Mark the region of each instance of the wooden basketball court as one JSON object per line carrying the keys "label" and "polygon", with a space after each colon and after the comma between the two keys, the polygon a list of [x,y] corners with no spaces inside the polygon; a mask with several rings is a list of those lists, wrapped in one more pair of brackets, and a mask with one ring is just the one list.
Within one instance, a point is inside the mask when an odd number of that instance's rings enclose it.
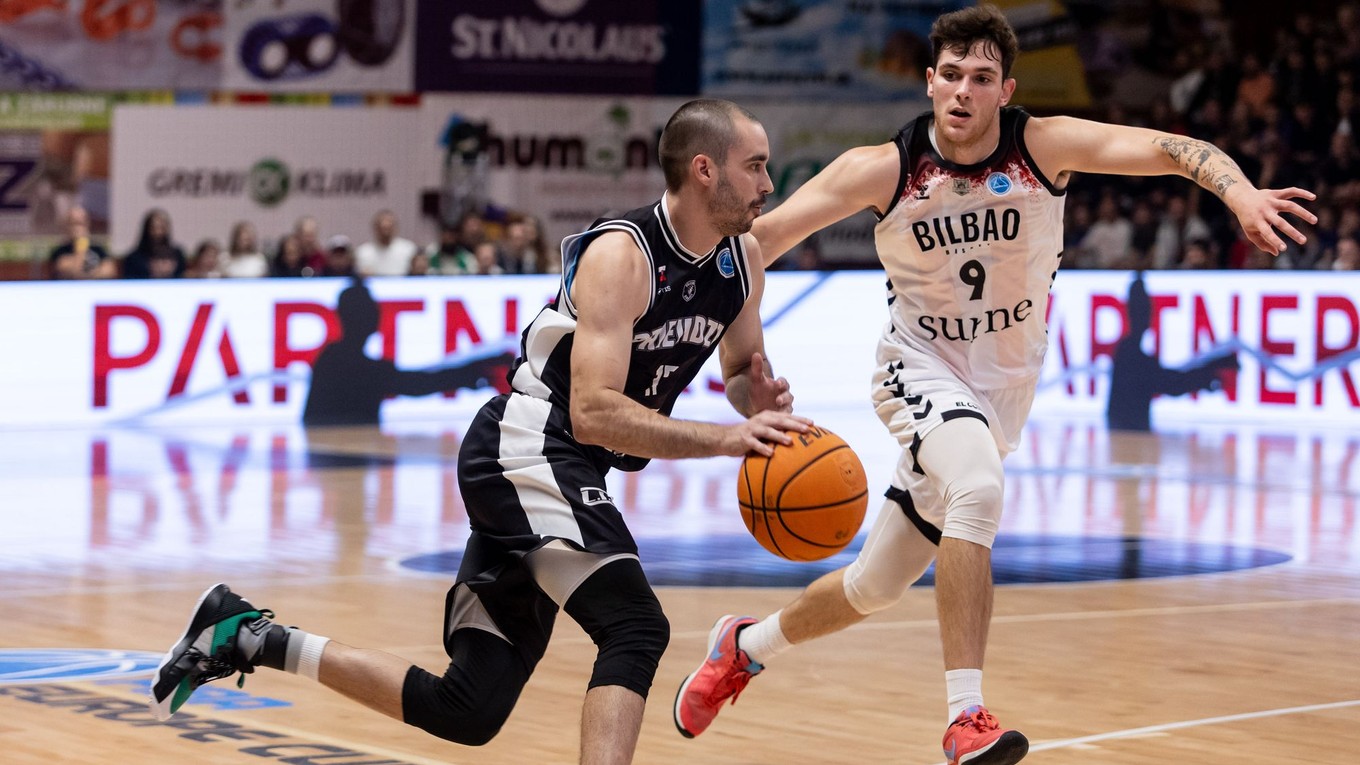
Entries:
{"label": "wooden basketball court", "polygon": [[[311,432],[288,426],[7,433],[0,484],[6,507],[0,522],[0,762],[251,764],[272,761],[317,765],[574,763],[580,702],[595,650],[576,624],[563,617],[553,644],[500,737],[480,750],[449,744],[371,712],[304,679],[269,671],[204,687],[170,724],[155,724],[144,706],[147,665],[176,639],[199,592],[219,580],[291,623],[349,644],[386,649],[439,672],[445,662],[440,643],[443,596],[452,576],[437,555],[461,551],[466,521],[452,470],[462,423]],[[985,685],[988,704],[1002,721],[1030,736],[1034,765],[1205,763],[1263,764],[1360,762],[1360,436],[1352,431],[1223,426],[1159,435],[1110,434],[1098,422],[1032,422],[1021,450],[1008,461],[1008,510],[997,552],[998,588]],[[735,510],[736,459],[658,464],[610,484],[637,537],[672,623],[673,637],[654,686],[635,762],[719,765],[806,763],[938,763],[945,716],[942,665],[931,588],[914,587],[899,605],[844,633],[792,649],[755,680],[702,738],[684,740],[669,720],[674,688],[701,658],[712,619],[731,611],[764,615],[791,599],[799,575],[752,545]],[[841,433],[862,454],[875,492],[883,487],[896,451],[877,425],[852,419]]]}

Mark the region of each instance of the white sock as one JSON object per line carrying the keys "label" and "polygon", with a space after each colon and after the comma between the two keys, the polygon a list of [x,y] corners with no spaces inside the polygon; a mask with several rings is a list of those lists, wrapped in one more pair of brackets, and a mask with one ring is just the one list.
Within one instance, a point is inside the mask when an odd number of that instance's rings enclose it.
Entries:
{"label": "white sock", "polygon": [[321,658],[329,638],[311,634],[295,628],[289,628],[289,636],[286,659],[284,667],[285,671],[291,672],[315,681],[319,679],[319,671]]}
{"label": "white sock", "polygon": [[983,706],[982,685],[982,669],[960,669],[945,671],[949,709],[949,722],[952,723],[965,708],[972,706]]}
{"label": "white sock", "polygon": [[774,613],[762,620],[741,630],[737,636],[738,649],[745,651],[752,660],[763,666],[771,659],[788,649],[792,645],[783,633],[779,623],[782,610]]}

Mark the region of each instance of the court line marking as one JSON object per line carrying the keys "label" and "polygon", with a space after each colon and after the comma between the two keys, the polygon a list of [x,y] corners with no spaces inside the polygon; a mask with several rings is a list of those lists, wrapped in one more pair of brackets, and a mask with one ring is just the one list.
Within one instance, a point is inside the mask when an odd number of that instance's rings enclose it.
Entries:
{"label": "court line marking", "polygon": [[[311,730],[303,730],[272,722],[265,722],[255,716],[247,715],[238,717],[230,714],[205,714],[191,702],[183,709],[197,718],[226,722],[278,734],[305,742],[338,746],[352,750],[361,755],[374,755],[416,765],[459,765],[458,761],[446,759],[434,759],[411,753],[401,752],[369,743],[362,744]],[[96,694],[127,700],[146,701],[146,696],[123,690],[117,687],[78,682],[63,684]],[[410,731],[420,729],[407,726]],[[257,742],[264,746],[270,742]],[[386,718],[397,724],[403,723]],[[253,710],[240,710],[246,713]],[[174,732],[175,728],[166,728]],[[382,714],[374,711],[377,716]]]}
{"label": "court line marking", "polygon": [[[1035,614],[993,616],[991,623],[996,624],[1095,619],[1269,610],[1282,607],[1313,607],[1337,605],[1360,606],[1360,598],[1330,598],[1328,599],[1251,602],[1236,604],[1216,604],[1196,606],[1181,606]],[[927,619],[863,622],[846,629],[857,631],[878,631],[913,628],[937,628],[937,619],[933,617]],[[671,633],[672,639],[707,638],[711,629],[711,624],[700,630],[676,630]],[[587,635],[554,636],[553,644],[586,644],[592,642]],[[383,650],[418,650],[429,646],[406,646]]]}
{"label": "court line marking", "polygon": [[1041,751],[1064,748],[1104,741],[1136,737],[1195,727],[1222,724],[1269,717],[1308,713],[1356,706],[1360,706],[1360,699],[1283,708],[1167,723],[1085,736],[1043,742],[1033,745],[1029,749],[1030,753]]}

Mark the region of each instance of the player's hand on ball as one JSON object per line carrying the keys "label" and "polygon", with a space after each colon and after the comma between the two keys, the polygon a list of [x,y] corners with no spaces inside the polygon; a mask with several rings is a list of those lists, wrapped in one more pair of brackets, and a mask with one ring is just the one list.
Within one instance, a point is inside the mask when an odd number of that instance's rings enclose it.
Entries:
{"label": "player's hand on ball", "polygon": [[730,427],[724,441],[722,454],[729,456],[742,456],[752,452],[769,457],[773,452],[773,444],[787,445],[793,442],[789,432],[804,433],[812,425],[812,421],[807,418],[778,411],[765,410],[757,413],[742,423]]}

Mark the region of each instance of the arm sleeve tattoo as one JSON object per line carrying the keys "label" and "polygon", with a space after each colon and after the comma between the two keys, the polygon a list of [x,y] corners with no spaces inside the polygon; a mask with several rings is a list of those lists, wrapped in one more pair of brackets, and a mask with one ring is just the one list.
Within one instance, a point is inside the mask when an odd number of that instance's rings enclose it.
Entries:
{"label": "arm sleeve tattoo", "polygon": [[1230,187],[1245,178],[1238,164],[1221,150],[1210,143],[1180,136],[1168,136],[1155,139],[1156,143],[1184,170],[1189,178],[1202,186],[1216,192],[1220,199]]}

